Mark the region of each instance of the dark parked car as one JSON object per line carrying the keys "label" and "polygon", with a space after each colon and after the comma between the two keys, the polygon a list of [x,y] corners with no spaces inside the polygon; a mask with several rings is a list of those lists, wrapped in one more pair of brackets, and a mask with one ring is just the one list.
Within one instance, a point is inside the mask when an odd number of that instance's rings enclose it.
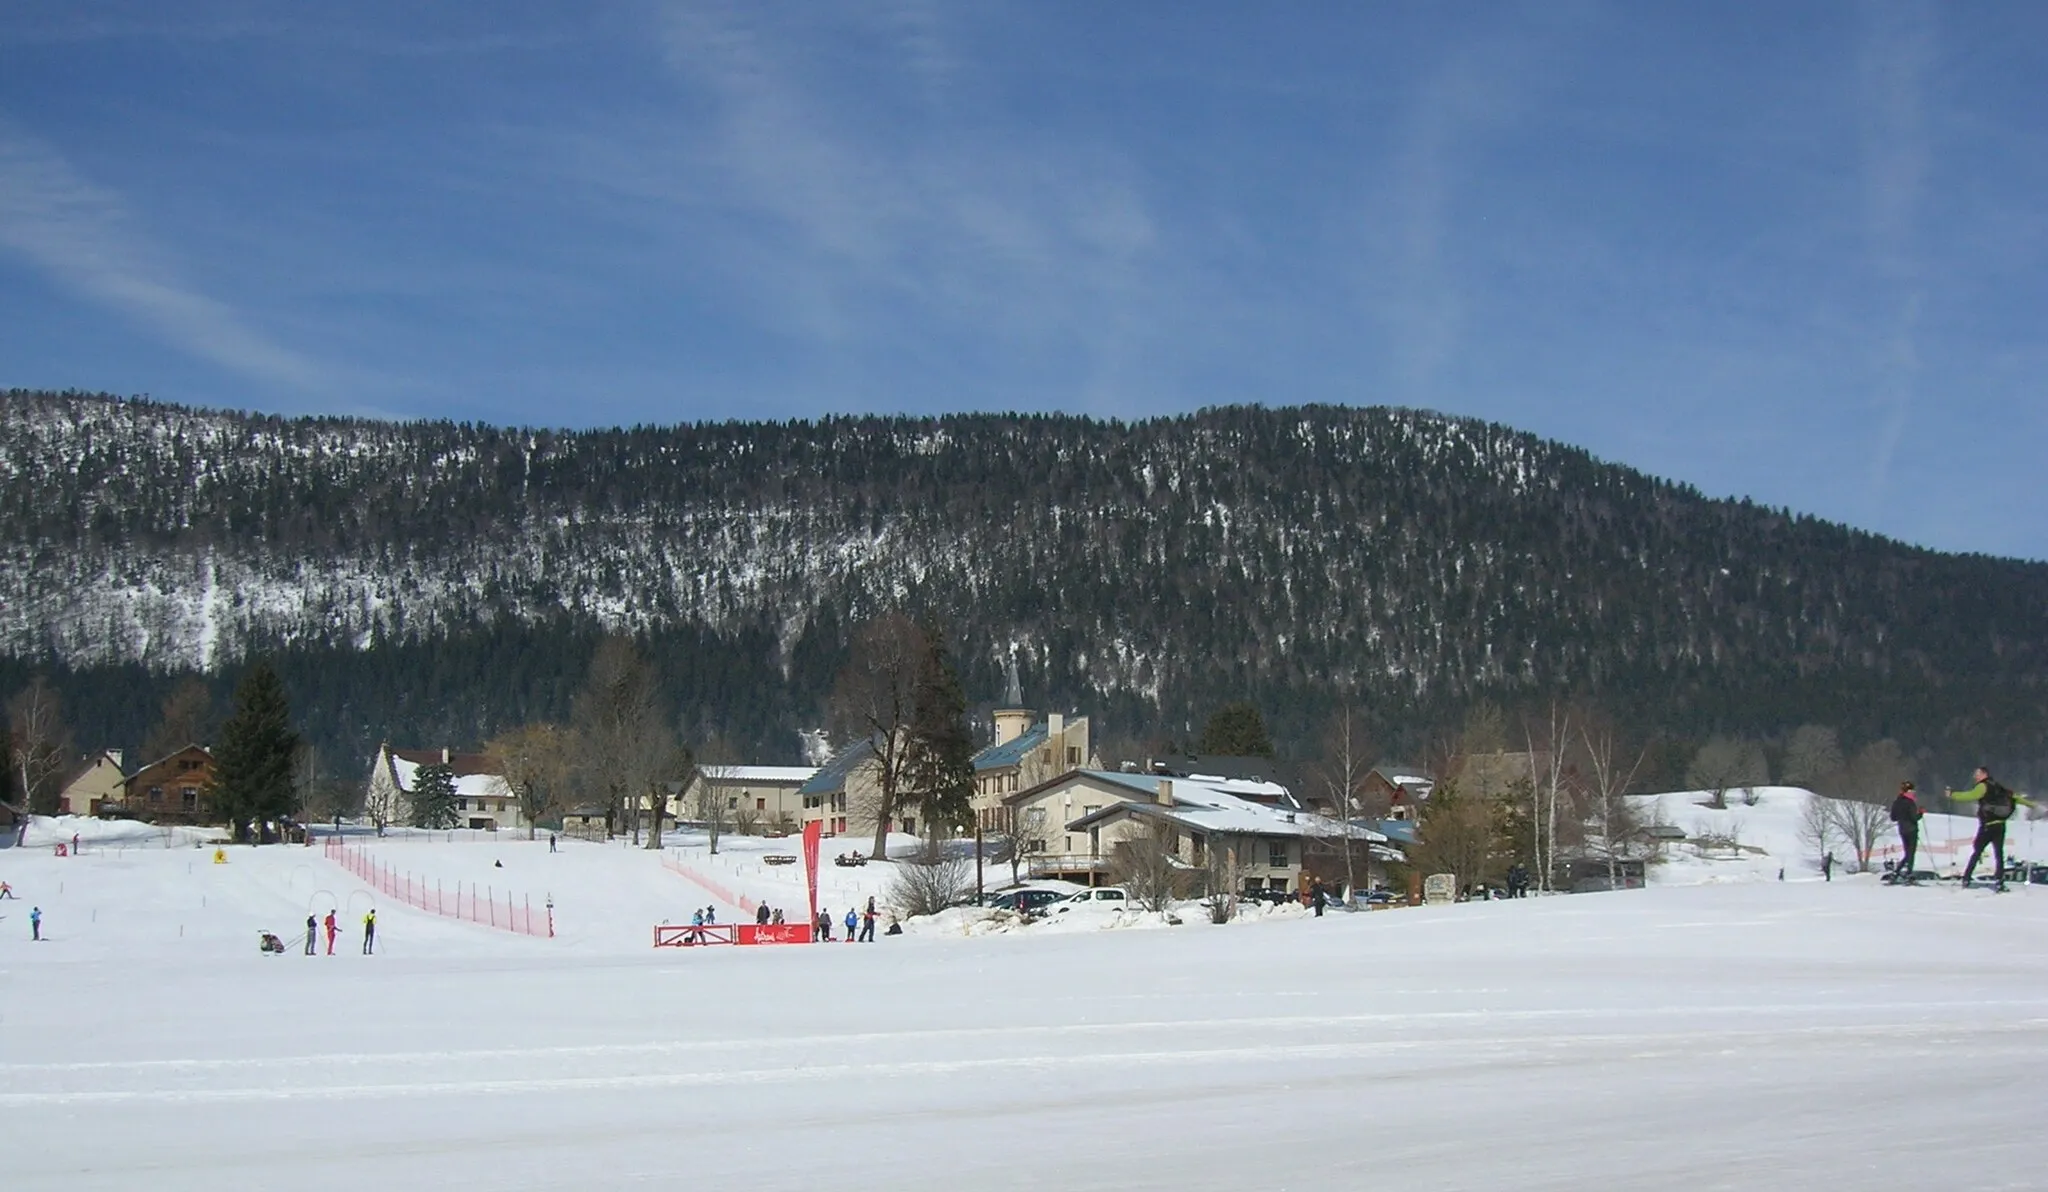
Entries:
{"label": "dark parked car", "polygon": [[1049,889],[1027,888],[996,894],[989,899],[988,906],[998,909],[1038,912],[1048,905],[1067,896],[1063,891]]}

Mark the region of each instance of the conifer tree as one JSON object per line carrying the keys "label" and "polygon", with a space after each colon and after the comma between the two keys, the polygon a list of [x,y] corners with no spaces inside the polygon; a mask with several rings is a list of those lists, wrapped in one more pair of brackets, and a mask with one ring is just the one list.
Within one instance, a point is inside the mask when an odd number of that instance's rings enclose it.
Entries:
{"label": "conifer tree", "polygon": [[1235,702],[1216,710],[1207,723],[1199,741],[1198,751],[1203,754],[1270,757],[1274,756],[1274,748],[1263,717],[1256,705],[1249,702]]}
{"label": "conifer tree", "polygon": [[[235,711],[221,728],[220,744],[215,753],[215,779],[210,802],[215,813],[227,820],[238,843],[250,839],[252,826],[286,817],[295,809],[294,764],[300,738],[291,726],[289,703],[283,684],[267,660],[258,659],[244,676],[235,693]],[[263,837],[259,826],[254,834],[258,844]]]}
{"label": "conifer tree", "polygon": [[429,829],[444,829],[456,827],[458,822],[453,769],[445,764],[436,763],[421,766],[416,770],[411,796],[414,826]]}
{"label": "conifer tree", "polygon": [[941,828],[965,829],[970,821],[974,779],[973,766],[974,742],[967,718],[966,703],[959,678],[940,631],[932,626],[924,632],[925,650],[919,666],[906,769],[908,792],[916,802],[930,839],[938,840]]}

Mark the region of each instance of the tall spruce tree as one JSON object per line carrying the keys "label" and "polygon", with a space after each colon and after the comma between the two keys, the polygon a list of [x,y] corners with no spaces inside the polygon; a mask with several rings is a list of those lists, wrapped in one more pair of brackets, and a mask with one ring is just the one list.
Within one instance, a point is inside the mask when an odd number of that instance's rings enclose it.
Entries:
{"label": "tall spruce tree", "polygon": [[256,843],[263,840],[260,824],[286,817],[295,809],[294,762],[300,738],[291,726],[289,703],[283,684],[267,660],[258,659],[243,677],[235,693],[235,711],[221,728],[220,744],[215,753],[215,781],[210,799],[214,812],[229,822],[235,841],[248,841],[253,833]]}
{"label": "tall spruce tree", "polygon": [[421,766],[415,772],[414,787],[411,793],[414,826],[429,829],[445,829],[457,826],[458,820],[453,768],[445,764],[435,763]]}
{"label": "tall spruce tree", "polygon": [[972,758],[975,750],[962,687],[942,634],[935,625],[924,630],[925,648],[918,671],[906,766],[907,792],[918,807],[929,839],[938,840],[942,829],[965,829],[971,821],[974,778]]}
{"label": "tall spruce tree", "polygon": [[1205,726],[1199,744],[1199,753],[1219,755],[1273,757],[1274,748],[1263,717],[1257,706],[1249,702],[1235,702],[1216,710]]}

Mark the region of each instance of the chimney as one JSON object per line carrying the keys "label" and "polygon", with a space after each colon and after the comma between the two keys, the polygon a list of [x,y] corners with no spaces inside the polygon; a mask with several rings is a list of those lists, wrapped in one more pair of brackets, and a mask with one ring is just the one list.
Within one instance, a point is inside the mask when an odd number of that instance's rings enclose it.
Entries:
{"label": "chimney", "polygon": [[[1047,733],[1048,741],[1056,750],[1062,748],[1062,736],[1065,728],[1064,717],[1058,713],[1049,713],[1047,720],[1048,729]],[[1064,761],[1064,752],[1056,755],[1056,760]]]}
{"label": "chimney", "polygon": [[1173,781],[1169,778],[1161,778],[1157,784],[1157,801],[1160,806],[1167,807],[1176,806],[1173,792]]}
{"label": "chimney", "polygon": [[123,767],[124,754],[122,749],[111,749],[106,751],[108,757],[117,768]]}
{"label": "chimney", "polygon": [[451,751],[447,746],[443,746],[441,750],[441,762],[444,766],[450,764],[451,758]]}

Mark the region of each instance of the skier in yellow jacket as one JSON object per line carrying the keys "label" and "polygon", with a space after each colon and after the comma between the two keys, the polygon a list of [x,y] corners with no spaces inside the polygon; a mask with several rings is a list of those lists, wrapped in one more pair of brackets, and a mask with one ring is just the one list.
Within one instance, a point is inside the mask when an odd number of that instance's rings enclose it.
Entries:
{"label": "skier in yellow jacket", "polygon": [[1963,885],[1971,886],[1975,868],[1988,844],[1993,850],[1996,878],[1994,888],[2003,893],[2005,868],[2004,848],[2006,824],[2020,804],[2032,806],[2032,801],[2015,793],[1993,779],[1987,768],[1980,766],[1974,772],[1975,785],[1965,790],[1947,792],[1950,798],[1959,802],[1975,802],[1979,825],[1972,852],[1963,874]]}

